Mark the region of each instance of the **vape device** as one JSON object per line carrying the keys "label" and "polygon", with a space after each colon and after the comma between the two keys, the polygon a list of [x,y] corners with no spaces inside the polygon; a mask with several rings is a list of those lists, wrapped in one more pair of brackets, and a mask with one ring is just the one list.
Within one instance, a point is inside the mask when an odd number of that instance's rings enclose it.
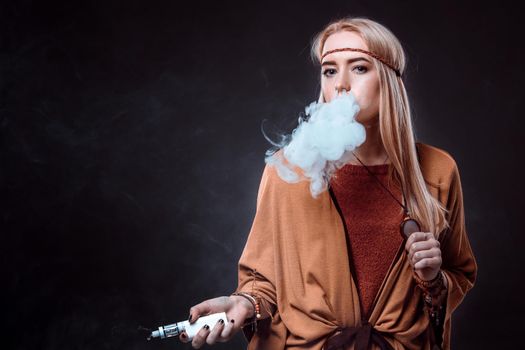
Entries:
{"label": "vape device", "polygon": [[192,324],[188,321],[183,321],[171,324],[158,327],[158,330],[152,331],[148,339],[155,338],[160,338],[162,339],[170,337],[178,336],[181,332],[185,331],[190,341],[195,335],[203,326],[207,324],[212,328],[221,318],[225,323],[228,322],[225,312],[221,312],[223,313],[218,313],[200,317]]}

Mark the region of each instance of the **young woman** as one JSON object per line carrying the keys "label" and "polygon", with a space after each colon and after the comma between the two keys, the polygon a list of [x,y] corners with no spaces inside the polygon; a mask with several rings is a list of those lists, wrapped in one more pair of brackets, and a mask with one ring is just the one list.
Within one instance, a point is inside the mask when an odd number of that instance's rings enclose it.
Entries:
{"label": "young woman", "polygon": [[[229,321],[205,326],[192,340],[193,347],[227,341],[242,328],[249,341],[249,349],[446,349],[450,347],[451,315],[475,283],[477,265],[466,234],[461,183],[457,165],[448,152],[414,140],[410,110],[402,75],[405,68],[405,55],[398,40],[385,26],[365,18],[345,18],[330,23],[314,38],[311,53],[321,69],[321,87],[320,102],[329,102],[343,92],[352,91],[360,108],[356,120],[366,127],[366,141],[353,151],[354,159],[337,171],[330,180],[329,189],[316,198],[312,197],[307,182],[289,184],[280,178],[274,167],[267,165],[264,170],[258,194],[256,215],[239,264],[239,284],[236,292],[231,295],[207,300],[190,308],[190,321],[206,314],[225,311]],[[180,340],[187,342],[187,337],[182,333]]]}

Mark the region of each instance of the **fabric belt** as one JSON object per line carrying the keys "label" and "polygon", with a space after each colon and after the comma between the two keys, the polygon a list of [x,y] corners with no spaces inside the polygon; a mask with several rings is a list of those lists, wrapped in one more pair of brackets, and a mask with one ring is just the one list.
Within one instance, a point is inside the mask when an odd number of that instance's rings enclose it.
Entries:
{"label": "fabric belt", "polygon": [[345,345],[349,345],[355,338],[355,350],[368,350],[370,345],[374,343],[380,346],[381,350],[395,350],[385,339],[382,335],[382,333],[373,328],[370,323],[365,323],[361,326],[357,327],[348,327],[343,329],[339,329],[336,333],[329,338],[327,340],[323,346],[322,350],[337,350]]}

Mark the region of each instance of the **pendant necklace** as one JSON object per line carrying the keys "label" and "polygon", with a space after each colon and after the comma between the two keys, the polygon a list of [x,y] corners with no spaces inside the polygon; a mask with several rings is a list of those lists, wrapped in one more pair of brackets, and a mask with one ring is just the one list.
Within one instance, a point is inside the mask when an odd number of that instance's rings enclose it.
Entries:
{"label": "pendant necklace", "polygon": [[400,225],[400,233],[403,239],[408,238],[412,233],[421,231],[420,225],[415,219],[411,218],[410,214],[406,205],[406,201],[404,191],[405,190],[401,189],[404,204],[401,203],[392,193],[377,177],[357,156],[353,151],[352,153],[355,157],[365,168],[379,183],[392,197],[399,205],[403,208],[405,215]]}

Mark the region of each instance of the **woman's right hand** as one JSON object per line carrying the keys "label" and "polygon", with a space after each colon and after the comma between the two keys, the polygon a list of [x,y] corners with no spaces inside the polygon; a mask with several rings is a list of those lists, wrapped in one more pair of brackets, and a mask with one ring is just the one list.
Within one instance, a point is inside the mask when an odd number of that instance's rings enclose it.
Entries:
{"label": "woman's right hand", "polygon": [[[189,319],[190,323],[194,323],[200,316],[222,312],[225,312],[229,322],[218,322],[214,325],[208,325],[208,328],[203,327],[193,338],[192,343],[192,347],[196,349],[200,348],[206,343],[211,345],[217,342],[227,342],[239,331],[247,319],[254,316],[255,311],[253,306],[246,298],[239,296],[224,296],[206,300],[190,308],[190,314]],[[178,338],[183,342],[190,342],[187,336],[184,332]]]}

